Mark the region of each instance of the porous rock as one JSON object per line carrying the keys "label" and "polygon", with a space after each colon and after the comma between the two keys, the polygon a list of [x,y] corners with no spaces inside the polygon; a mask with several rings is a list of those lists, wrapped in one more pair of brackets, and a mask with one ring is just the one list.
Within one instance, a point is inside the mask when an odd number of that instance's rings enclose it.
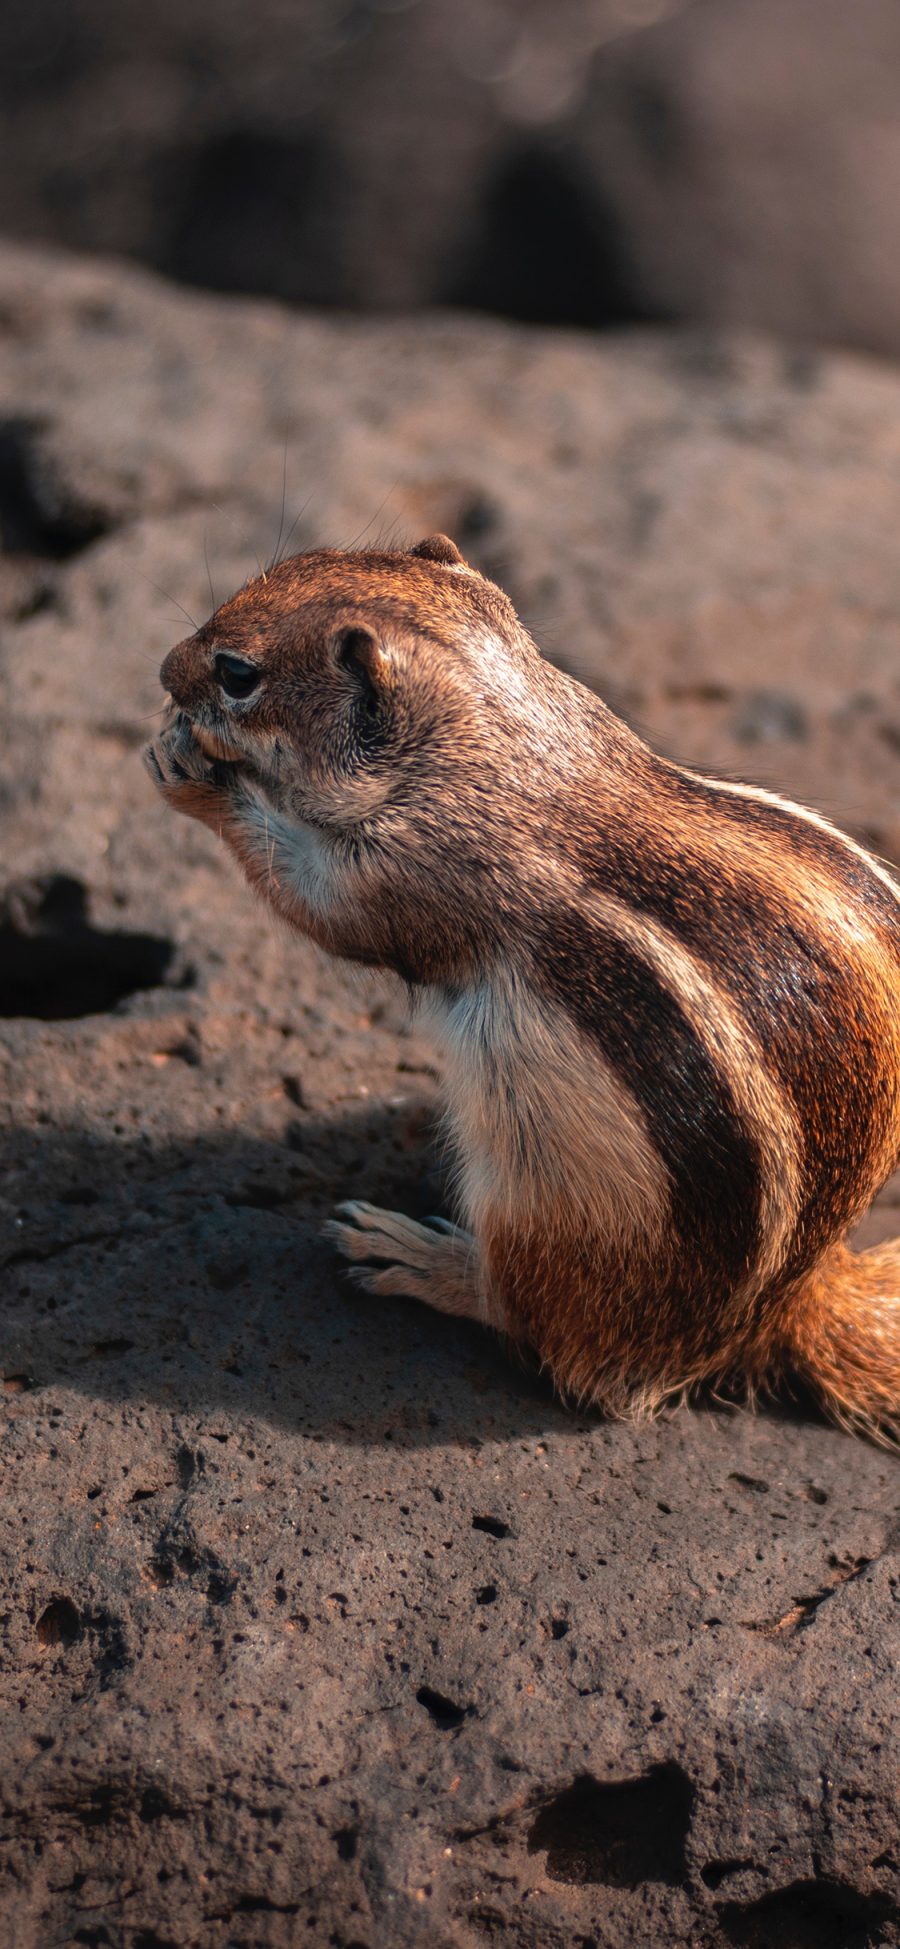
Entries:
{"label": "porous rock", "polygon": [[[423,1215],[446,1199],[433,1125],[440,1059],[387,980],[349,974],[270,926],[209,834],[165,812],[137,758],[160,701],[155,670],[169,642],[209,609],[207,570],[222,596],[296,523],[290,545],[446,529],[509,588],[544,645],[683,758],[764,776],[833,811],[890,858],[900,855],[898,620],[900,613],[900,379],[871,363],[798,364],[776,346],[649,335],[599,342],[463,321],[335,323],[176,293],[137,272],[8,248],[0,254],[3,901],[3,1389],[0,1573],[0,1909],[4,1942],[143,1949],[304,1944],[360,1949],[771,1944],[852,1949],[899,1942],[897,1462],[785,1400],[752,1416],[712,1402],[633,1428],[556,1405],[542,1379],[472,1327],[355,1293],[320,1234],[334,1201],[352,1192]],[[869,1233],[897,1228],[890,1189]]]}

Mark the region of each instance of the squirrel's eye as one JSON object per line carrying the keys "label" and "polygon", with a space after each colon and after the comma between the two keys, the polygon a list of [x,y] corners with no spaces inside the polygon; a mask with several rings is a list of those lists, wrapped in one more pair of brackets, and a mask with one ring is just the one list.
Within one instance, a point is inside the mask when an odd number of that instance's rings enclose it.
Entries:
{"label": "squirrel's eye", "polygon": [[214,656],[213,668],[216,681],[226,696],[238,699],[246,698],[256,689],[261,679],[261,672],[255,664],[232,653],[220,652]]}

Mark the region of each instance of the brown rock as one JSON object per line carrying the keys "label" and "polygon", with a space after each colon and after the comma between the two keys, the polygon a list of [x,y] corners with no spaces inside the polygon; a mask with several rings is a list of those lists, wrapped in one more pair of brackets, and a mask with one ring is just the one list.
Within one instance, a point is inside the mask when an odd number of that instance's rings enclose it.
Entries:
{"label": "brown rock", "polygon": [[[710,1405],[634,1429],[566,1411],[483,1334],[400,1303],[373,1305],[349,1288],[319,1233],[333,1201],[354,1191],[422,1214],[439,1208],[443,1187],[429,1137],[434,1051],[386,981],[351,976],[270,930],[211,838],[164,813],[137,762],[164,649],[184,625],[156,584],[199,617],[210,605],[203,551],[222,593],[276,544],[286,435],[291,542],[449,530],[503,576],[542,640],[686,757],[740,771],[749,761],[900,855],[896,748],[900,557],[900,380],[874,365],[833,359],[803,379],[779,347],[651,335],[598,343],[467,322],[336,324],[178,294],[138,273],[6,248],[0,255],[0,368],[23,464],[0,480],[0,519],[19,540],[1,559],[3,804],[10,882],[4,924],[32,942],[56,912],[55,961],[39,1013],[3,1021],[2,1370],[6,1378],[0,1516],[0,1909],[3,1940],[18,1944],[368,1946],[500,1943],[535,1949],[587,1945],[897,1944],[900,1889],[897,1849],[897,1462],[786,1402],[754,1417]],[[111,936],[171,942],[171,958],[87,1015],[63,1007],[87,927],[102,968]],[[61,505],[100,511],[102,531],[54,554],[33,512],[37,463]],[[766,693],[796,699],[807,735],[769,711],[765,741],[735,739],[742,703]],[[59,875],[84,898],[41,907]]]}

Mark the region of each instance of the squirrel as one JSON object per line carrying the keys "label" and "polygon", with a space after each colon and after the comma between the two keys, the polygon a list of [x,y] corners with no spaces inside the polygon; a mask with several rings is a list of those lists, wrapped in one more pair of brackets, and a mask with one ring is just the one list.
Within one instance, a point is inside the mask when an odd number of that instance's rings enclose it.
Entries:
{"label": "squirrel", "polygon": [[900,892],[888,869],[819,815],[762,789],[701,776],[656,754],[593,693],[544,659],[506,595],[438,534],[407,550],[312,550],[281,561],[221,606],[162,663],[169,717],[144,759],[166,801],[220,834],[255,889],[284,920],[336,957],[394,971],[427,1009],[446,1044],[446,1091],[459,1223],[416,1221],[358,1200],[343,1204],[327,1229],[373,1294],[410,1295],[448,1314],[473,1317],[534,1351],[561,1393],[618,1416],[648,1410],[705,1382],[756,1391],[797,1376],[837,1420],[885,1439],[900,1438],[900,1240],[857,1254],[844,1241],[900,1157]]}

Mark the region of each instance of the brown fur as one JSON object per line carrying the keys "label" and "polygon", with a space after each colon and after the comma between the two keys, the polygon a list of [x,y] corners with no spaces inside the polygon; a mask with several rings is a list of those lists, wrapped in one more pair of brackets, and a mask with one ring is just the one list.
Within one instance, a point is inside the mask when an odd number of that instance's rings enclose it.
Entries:
{"label": "brown fur", "polygon": [[806,1377],[835,1415],[858,1426],[900,1429],[900,1244],[857,1257],[842,1242],[900,1156],[900,899],[886,871],[824,822],[768,795],[700,779],[657,758],[589,692],[544,662],[504,594],[469,568],[446,537],[429,537],[410,553],[318,551],[291,559],[242,590],[166,659],[162,674],[174,711],[147,764],[169,803],[220,833],[253,885],[285,919],[335,955],[392,969],[427,1002],[447,1043],[448,1106],[462,1228],[423,1226],[357,1202],[330,1228],[372,1291],[411,1293],[446,1311],[471,1314],[534,1346],[561,1388],[618,1412],[650,1405],[701,1380],[740,1377],[751,1390],[792,1369]]}

